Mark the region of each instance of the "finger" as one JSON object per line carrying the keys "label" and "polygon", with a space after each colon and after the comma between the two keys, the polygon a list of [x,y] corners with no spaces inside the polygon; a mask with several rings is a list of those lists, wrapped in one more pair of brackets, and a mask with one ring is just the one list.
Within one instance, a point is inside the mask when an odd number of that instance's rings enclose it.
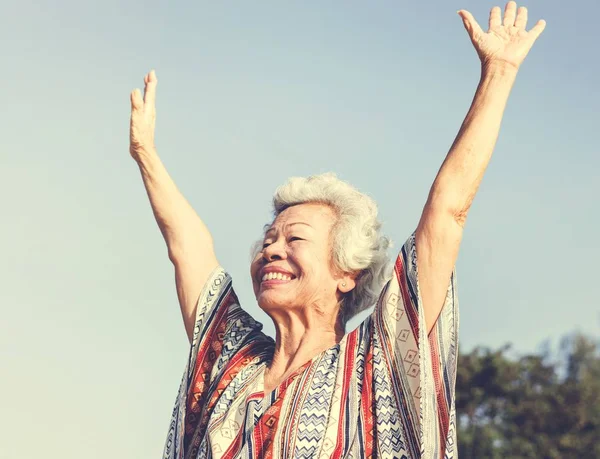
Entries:
{"label": "finger", "polygon": [[546,21],[544,20],[539,20],[536,24],[529,32],[529,33],[532,37],[534,41],[539,37],[544,30],[546,26]]}
{"label": "finger", "polygon": [[471,13],[465,10],[461,10],[457,12],[462,19],[464,26],[472,40],[484,33],[483,31]]}
{"label": "finger", "polygon": [[489,19],[489,29],[491,29],[496,28],[501,26],[501,11],[500,7],[496,6],[491,9]]}
{"label": "finger", "polygon": [[145,86],[144,99],[144,103],[148,105],[152,108],[154,108],[156,91],[157,80],[156,75],[154,69],[148,74],[146,75],[145,80],[146,84]]}
{"label": "finger", "polygon": [[515,25],[515,21],[517,6],[515,1],[509,1],[506,5],[505,9],[503,25],[506,27],[513,26]]}
{"label": "finger", "polygon": [[135,89],[130,93],[131,107],[132,111],[137,110],[141,110],[143,107],[143,102],[140,91],[139,89]]}
{"label": "finger", "polygon": [[517,15],[514,23],[515,27],[525,30],[526,28],[528,17],[528,11],[526,7],[519,7],[517,11]]}

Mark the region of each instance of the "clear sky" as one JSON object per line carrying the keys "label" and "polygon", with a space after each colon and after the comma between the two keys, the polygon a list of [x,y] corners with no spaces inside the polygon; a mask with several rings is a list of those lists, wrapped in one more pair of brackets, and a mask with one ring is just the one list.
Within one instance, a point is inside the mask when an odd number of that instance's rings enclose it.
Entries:
{"label": "clear sky", "polygon": [[[202,2],[24,0],[1,3],[2,75],[0,89],[0,194],[1,198],[0,331],[0,458],[159,458],[188,350],[174,287],[174,274],[135,165],[128,153],[129,91],[142,85],[143,73],[155,67],[158,79],[157,149],[177,183],[213,232],[220,261],[231,273],[244,306],[264,321],[253,299],[248,273],[249,247],[269,219],[271,192],[289,176],[332,171],[377,199],[385,229],[399,247],[415,227],[431,183],[468,109],[479,75],[478,60],[455,10],[469,8],[483,24],[493,3],[487,0],[407,2]],[[462,348],[512,342],[518,351],[534,351],[542,341],[576,330],[600,333],[600,304],[597,294],[600,252],[599,63],[598,56],[600,4],[590,0],[571,3],[533,0],[528,3],[532,23],[542,16],[549,24],[523,66],[510,100],[495,154],[469,218],[458,263]]]}

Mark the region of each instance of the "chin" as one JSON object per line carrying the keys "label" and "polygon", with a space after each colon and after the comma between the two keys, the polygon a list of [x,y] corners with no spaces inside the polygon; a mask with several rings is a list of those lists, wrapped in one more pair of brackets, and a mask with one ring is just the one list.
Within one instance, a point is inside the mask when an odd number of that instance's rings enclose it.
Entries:
{"label": "chin", "polygon": [[289,302],[288,295],[284,295],[279,293],[272,290],[261,291],[257,296],[257,302],[260,308],[268,314],[271,311],[279,310],[283,308],[289,308]]}

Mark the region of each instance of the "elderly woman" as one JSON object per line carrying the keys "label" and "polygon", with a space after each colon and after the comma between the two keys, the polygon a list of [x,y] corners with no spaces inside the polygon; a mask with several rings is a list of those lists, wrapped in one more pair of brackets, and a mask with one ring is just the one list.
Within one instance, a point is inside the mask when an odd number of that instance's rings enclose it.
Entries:
{"label": "elderly woman", "polygon": [[[458,316],[454,268],[467,214],[491,155],[498,133],[504,108],[521,62],[546,25],[541,21],[527,33],[527,10],[509,1],[503,15],[497,6],[491,10],[488,33],[483,31],[468,11],[458,11],[482,64],[481,78],[470,110],[434,182],[415,233],[404,243],[389,275],[387,267],[388,240],[381,234],[374,201],[331,174],[288,180],[274,195],[274,215],[249,267],[257,303],[275,323],[275,341],[261,332],[261,325],[241,307],[227,272],[219,265],[208,230],[178,190],[158,158],[153,144],[156,78],[153,71],[145,77],[145,97],[136,89],[131,95],[131,154],[139,165],[148,195],[175,269],[178,296],[191,351],[177,399],[164,452],[164,458],[361,457],[456,457],[456,430],[454,390],[457,355]],[[375,310],[355,331],[345,334],[346,320],[375,303]]]}

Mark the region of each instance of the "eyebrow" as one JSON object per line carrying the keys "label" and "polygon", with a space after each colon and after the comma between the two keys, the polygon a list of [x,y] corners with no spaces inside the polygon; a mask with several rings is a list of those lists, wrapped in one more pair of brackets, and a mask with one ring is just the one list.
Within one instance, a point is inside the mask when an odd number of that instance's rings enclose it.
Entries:
{"label": "eyebrow", "polygon": [[[304,222],[294,222],[287,225],[285,226],[290,227],[291,227],[295,225],[302,225],[306,226],[310,228],[314,228],[309,224]],[[275,230],[273,227],[270,227],[265,233],[265,235]]]}

